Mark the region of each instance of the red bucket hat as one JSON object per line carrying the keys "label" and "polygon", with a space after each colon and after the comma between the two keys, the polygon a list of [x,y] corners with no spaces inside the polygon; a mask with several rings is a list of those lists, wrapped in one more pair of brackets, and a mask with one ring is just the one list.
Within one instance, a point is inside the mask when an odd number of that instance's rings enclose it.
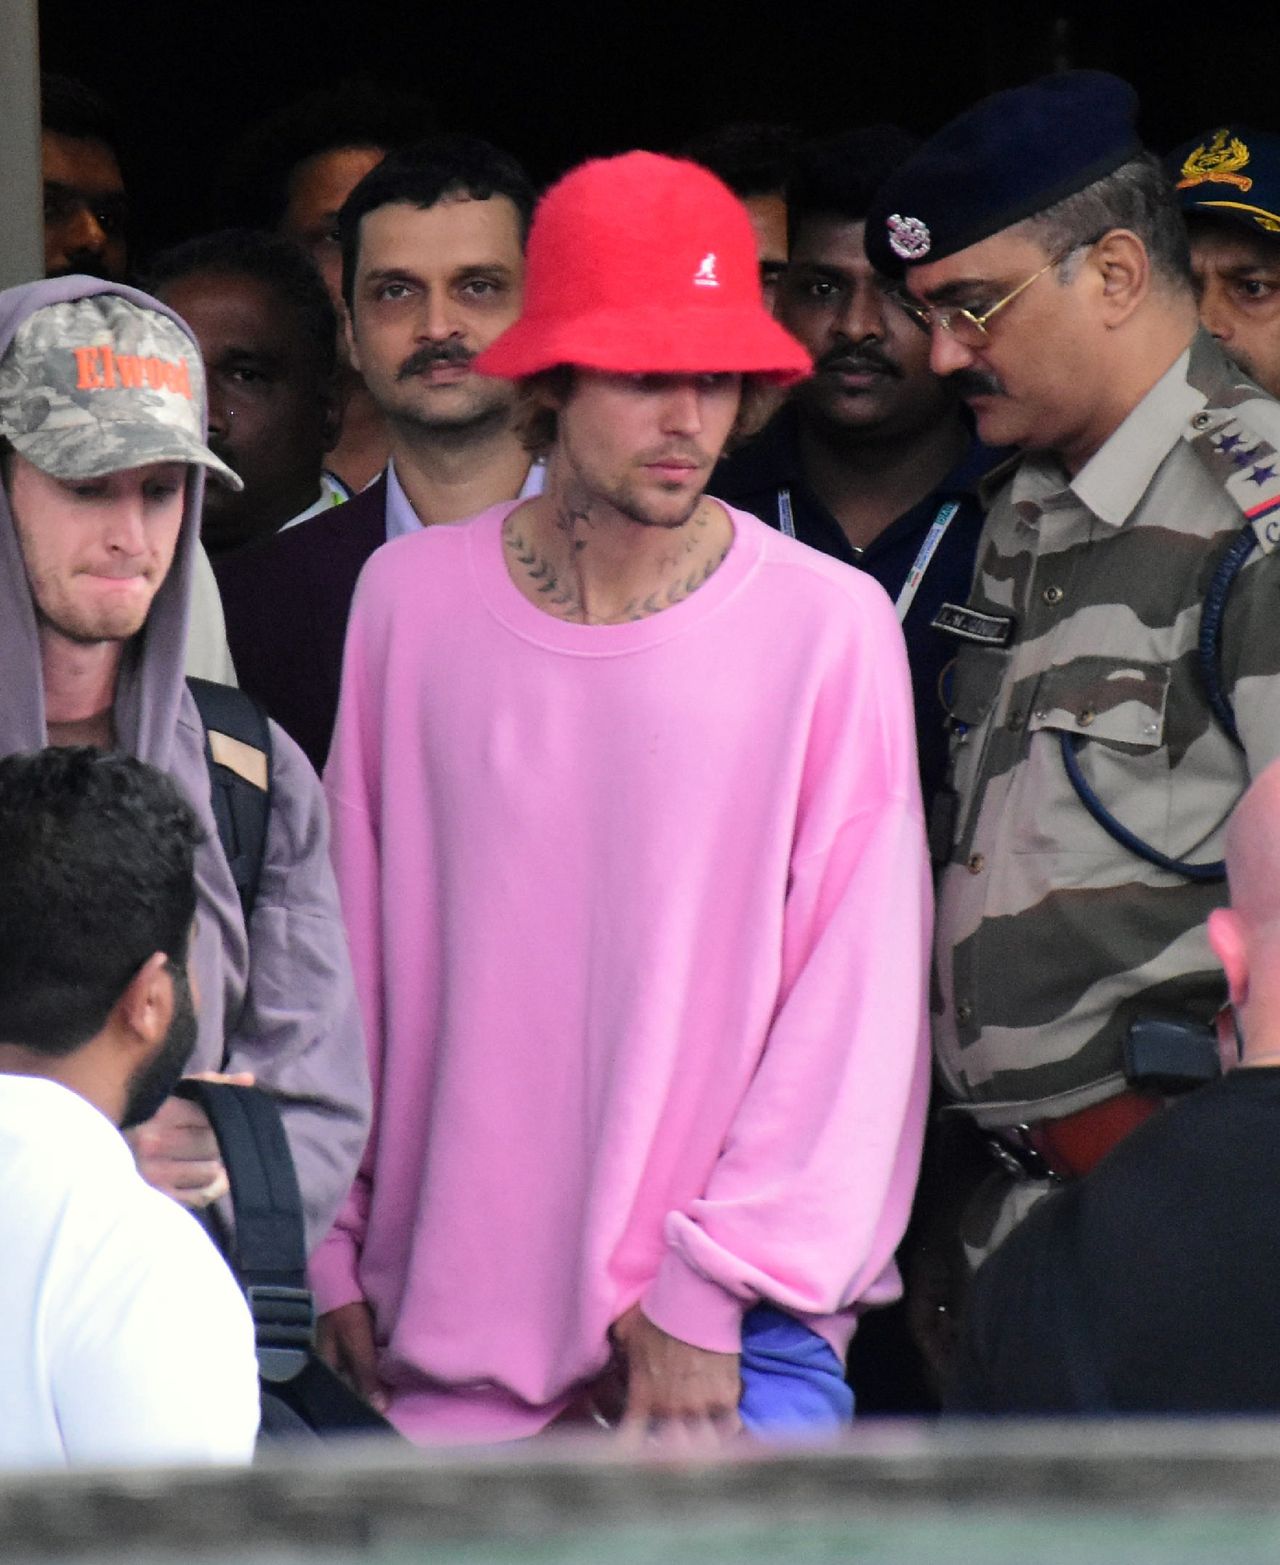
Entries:
{"label": "red bucket hat", "polygon": [[528,243],[524,309],[521,318],[474,361],[476,372],[513,380],[564,364],[620,373],[699,374],[721,372],[757,373],[784,385],[805,377],[813,368],[808,354],[766,311],[762,299],[755,239],[746,209],[714,175],[695,164],[641,151],[586,163],[566,175],[545,194],[536,211]]}

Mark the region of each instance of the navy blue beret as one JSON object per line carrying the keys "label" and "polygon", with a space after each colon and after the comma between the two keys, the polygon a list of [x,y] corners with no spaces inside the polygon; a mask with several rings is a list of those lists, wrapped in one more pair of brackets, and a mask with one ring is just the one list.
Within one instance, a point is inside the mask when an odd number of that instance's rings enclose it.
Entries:
{"label": "navy blue beret", "polygon": [[1252,131],[1239,125],[1218,127],[1175,150],[1165,162],[1175,181],[1183,213],[1210,217],[1272,235],[1280,235],[1280,136]]}
{"label": "navy blue beret", "polygon": [[1135,128],[1137,97],[1131,85],[1106,72],[1086,70],[1062,73],[992,95],[955,119],[930,139],[881,186],[868,214],[864,241],[871,264],[888,277],[901,278],[909,265],[937,260],[960,251],[1055,204],[1115,170],[1142,150]]}

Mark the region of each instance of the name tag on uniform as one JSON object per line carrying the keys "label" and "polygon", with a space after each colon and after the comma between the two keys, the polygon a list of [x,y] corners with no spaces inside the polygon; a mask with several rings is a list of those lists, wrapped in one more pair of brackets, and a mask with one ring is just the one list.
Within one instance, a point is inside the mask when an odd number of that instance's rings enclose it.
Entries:
{"label": "name tag on uniform", "polygon": [[987,646],[1006,646],[1012,641],[1016,624],[1016,617],[985,614],[965,606],[943,603],[931,623],[932,627],[957,638]]}

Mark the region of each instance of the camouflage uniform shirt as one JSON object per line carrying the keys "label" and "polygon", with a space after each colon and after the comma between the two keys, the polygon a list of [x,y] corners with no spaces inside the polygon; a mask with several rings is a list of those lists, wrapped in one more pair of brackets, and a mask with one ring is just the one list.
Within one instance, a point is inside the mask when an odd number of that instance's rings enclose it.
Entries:
{"label": "camouflage uniform shirt", "polygon": [[[1088,815],[1065,772],[1060,735],[1073,735],[1082,774],[1114,817],[1168,857],[1193,862],[1221,859],[1223,823],[1251,777],[1280,752],[1280,559],[1269,552],[1280,531],[1280,487],[1280,405],[1241,377],[1203,332],[1072,481],[1047,453],[1027,456],[993,506],[981,541],[970,608],[1014,621],[1007,646],[961,644],[951,705],[957,728],[951,761],[959,808],[939,894],[934,1030],[939,1067],[948,1092],[988,1127],[1063,1116],[1124,1090],[1120,1049],[1130,1019],[1154,1015],[1210,1020],[1226,996],[1203,926],[1210,909],[1226,901],[1225,882],[1196,883],[1150,865],[1119,844]],[[1239,750],[1211,712],[1196,655],[1202,605],[1215,569],[1252,509],[1260,542],[1231,588],[1223,636],[1222,675],[1245,747]]]}

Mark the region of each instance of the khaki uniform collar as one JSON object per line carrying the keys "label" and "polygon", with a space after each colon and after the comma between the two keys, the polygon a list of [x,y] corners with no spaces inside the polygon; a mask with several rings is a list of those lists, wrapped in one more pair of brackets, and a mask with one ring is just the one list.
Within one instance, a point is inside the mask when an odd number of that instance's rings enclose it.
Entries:
{"label": "khaki uniform collar", "polygon": [[1186,382],[1191,350],[1189,346],[1132,410],[1104,444],[1070,482],[1056,456],[1045,452],[1028,453],[1014,477],[1011,498],[1020,509],[1029,506],[1042,510],[1073,503],[1083,504],[1099,521],[1116,528],[1122,526],[1138,506],[1160,466],[1183,433],[1192,414],[1204,405],[1204,395]]}

